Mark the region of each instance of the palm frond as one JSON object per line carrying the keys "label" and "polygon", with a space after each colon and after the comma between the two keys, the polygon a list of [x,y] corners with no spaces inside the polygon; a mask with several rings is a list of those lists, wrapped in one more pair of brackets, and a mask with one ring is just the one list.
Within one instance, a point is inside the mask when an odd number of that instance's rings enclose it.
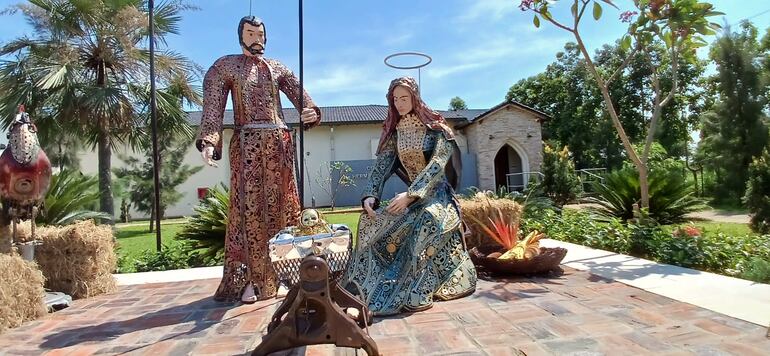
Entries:
{"label": "palm frond", "polygon": [[176,235],[175,239],[184,241],[184,248],[190,253],[197,252],[207,259],[221,260],[224,253],[226,227],[228,224],[229,204],[229,190],[222,185],[214,188],[209,191],[209,196],[201,201],[200,205],[194,208],[195,211],[198,215],[189,219],[187,224],[183,230]]}
{"label": "palm frond", "polygon": [[[659,223],[666,224],[682,222],[686,214],[703,209],[705,205],[704,201],[696,197],[692,189],[681,175],[676,172],[663,170],[652,170],[648,177],[650,203],[649,216]],[[627,168],[606,174],[604,183],[597,181],[593,182],[593,188],[598,197],[587,198],[588,202],[598,205],[591,210],[602,216],[619,218],[625,221],[634,218],[633,205],[639,203],[641,199],[641,190],[637,170]]]}
{"label": "palm frond", "polygon": [[98,180],[94,177],[86,176],[74,171],[66,169],[52,176],[50,187],[46,195],[43,213],[38,215],[35,223],[47,225],[67,225],[77,220],[90,219],[100,219],[109,220],[113,218],[107,214],[94,211],[99,201]]}

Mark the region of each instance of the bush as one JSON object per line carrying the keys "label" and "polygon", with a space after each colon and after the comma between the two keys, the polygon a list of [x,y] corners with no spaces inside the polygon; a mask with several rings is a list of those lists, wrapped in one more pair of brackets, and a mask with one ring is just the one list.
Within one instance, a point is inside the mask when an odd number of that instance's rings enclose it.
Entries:
{"label": "bush", "polygon": [[747,265],[744,271],[742,272],[741,277],[745,279],[760,283],[766,283],[770,284],[770,260],[763,259],[754,257],[748,261]]}
{"label": "bush", "polygon": [[161,251],[157,251],[145,250],[137,259],[133,261],[133,268],[135,272],[164,271],[168,270],[183,269],[190,267],[190,258],[196,254],[188,255],[186,251],[178,245],[172,246],[168,246],[164,245]]}
{"label": "bush", "polygon": [[552,210],[545,210],[526,216],[522,221],[522,235],[535,230],[545,232],[548,237],[557,240],[579,244],[594,248],[612,251],[619,253],[629,253],[631,245],[631,231],[617,219],[612,219],[608,222],[599,221],[589,212],[566,209],[561,215]]}
{"label": "bush", "polygon": [[549,145],[545,145],[542,168],[543,179],[540,185],[544,194],[553,201],[556,206],[560,207],[576,199],[581,190],[581,186],[580,181],[575,172],[574,162],[572,160],[567,145],[560,151],[552,149]]}
{"label": "bush", "polygon": [[675,236],[671,234],[662,233],[656,236],[652,243],[651,256],[656,261],[688,268],[725,274],[734,274],[729,271],[734,270],[743,257],[741,253],[742,244],[740,239],[726,238],[722,235],[686,236]]}
{"label": "bush", "polygon": [[229,205],[229,189],[223,185],[210,189],[208,196],[200,202],[199,206],[194,208],[197,215],[190,218],[184,229],[176,235],[175,239],[182,240],[181,248],[188,254],[196,254],[201,258],[204,265],[214,265],[222,262],[224,254],[226,229],[228,223]]}
{"label": "bush", "polygon": [[[671,170],[658,169],[650,172],[648,179],[650,204],[648,212],[650,218],[661,224],[670,224],[684,221],[684,215],[705,208],[705,202],[694,195],[692,189],[681,174]],[[588,198],[589,202],[600,205],[595,210],[598,214],[608,217],[612,217],[627,221],[634,217],[633,206],[641,201],[641,193],[638,172],[629,167],[606,174],[604,182],[592,182],[593,189],[599,196],[595,198]]]}
{"label": "bush", "polygon": [[747,189],[743,200],[751,213],[751,221],[750,225],[753,231],[764,234],[770,233],[770,149],[766,149],[761,156],[755,158],[749,167],[749,178],[747,184]]}
{"label": "bush", "polygon": [[699,231],[691,226],[678,227],[669,233],[662,225],[649,225],[623,224],[619,219],[611,218],[606,221],[599,221],[591,212],[566,209],[562,215],[550,210],[545,210],[523,218],[521,224],[522,235],[535,230],[543,231],[550,238],[623,254],[630,254],[664,263],[727,275],[738,276],[756,281],[764,280],[766,273],[766,264],[757,260],[770,261],[770,235],[729,236],[722,233],[711,234]]}

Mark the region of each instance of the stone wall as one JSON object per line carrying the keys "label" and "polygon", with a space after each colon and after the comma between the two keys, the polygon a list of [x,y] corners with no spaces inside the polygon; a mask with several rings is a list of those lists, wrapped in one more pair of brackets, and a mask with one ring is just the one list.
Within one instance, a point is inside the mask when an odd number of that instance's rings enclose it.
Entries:
{"label": "stone wall", "polygon": [[542,136],[541,125],[533,113],[519,108],[514,105],[508,105],[478,120],[464,129],[471,152],[475,152],[477,157],[477,167],[479,188],[486,190],[495,190],[495,178],[494,159],[499,150],[507,144],[514,148],[521,157],[524,172],[533,172],[540,171],[540,166],[542,162]]}

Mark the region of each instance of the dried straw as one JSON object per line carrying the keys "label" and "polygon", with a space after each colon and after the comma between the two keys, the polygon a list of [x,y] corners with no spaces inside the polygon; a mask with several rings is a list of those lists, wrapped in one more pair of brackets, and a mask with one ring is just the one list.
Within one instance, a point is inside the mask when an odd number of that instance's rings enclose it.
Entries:
{"label": "dried straw", "polygon": [[63,227],[45,227],[37,228],[36,233],[38,239],[42,240],[42,244],[35,249],[35,258],[46,278],[46,288],[68,294],[75,298],[86,298],[106,293],[114,292],[117,288],[112,272],[116,269],[117,261],[113,233],[111,227],[107,225],[97,225],[90,221],[83,221]]}
{"label": "dried straw", "polygon": [[16,254],[8,255],[0,253],[0,333],[19,326],[25,322],[39,318],[47,313],[44,298],[45,292],[43,287],[44,281],[43,275],[34,263],[26,261]]}
{"label": "dried straw", "polygon": [[469,217],[474,217],[481,221],[488,222],[490,217],[497,216],[498,209],[502,212],[504,217],[509,218],[516,222],[520,221],[522,213],[522,206],[514,201],[509,199],[491,199],[482,193],[478,193],[470,199],[459,199],[464,222],[466,223],[470,231],[466,239],[466,243],[469,250],[474,247],[496,244],[490,237],[486,236],[475,221]]}

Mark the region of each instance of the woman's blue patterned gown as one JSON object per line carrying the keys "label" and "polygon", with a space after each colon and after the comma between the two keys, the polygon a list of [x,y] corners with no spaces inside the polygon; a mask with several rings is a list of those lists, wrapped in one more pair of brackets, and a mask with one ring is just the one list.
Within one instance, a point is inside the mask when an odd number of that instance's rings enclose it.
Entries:
{"label": "woman's blue patterned gown", "polygon": [[347,270],[341,282],[343,286],[355,285],[375,315],[389,315],[405,312],[422,310],[431,307],[434,300],[446,300],[458,298],[471,294],[475,289],[477,278],[476,272],[463,243],[459,208],[453,196],[454,192],[446,179],[445,168],[454,151],[455,143],[446,139],[443,132],[428,129],[414,115],[402,118],[396,132],[378,156],[375,165],[370,173],[368,185],[364,192],[364,197],[374,197],[379,201],[385,181],[393,174],[398,165],[402,165],[409,177],[410,182],[407,195],[418,199],[403,214],[395,215],[387,213],[384,205],[378,208],[376,218],[370,218],[365,214],[361,216],[357,241]]}

